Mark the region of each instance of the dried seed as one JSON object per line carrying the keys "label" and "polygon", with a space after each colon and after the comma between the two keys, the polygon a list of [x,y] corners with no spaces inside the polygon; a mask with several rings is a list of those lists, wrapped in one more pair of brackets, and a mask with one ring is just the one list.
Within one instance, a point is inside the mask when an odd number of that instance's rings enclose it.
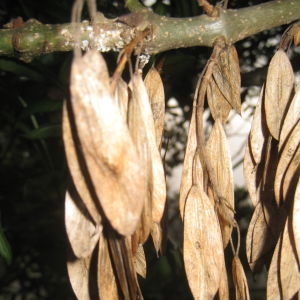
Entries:
{"label": "dried seed", "polygon": [[300,86],[299,84],[298,90],[294,96],[289,107],[284,120],[283,123],[280,133],[279,144],[279,151],[281,151],[284,144],[287,138],[291,132],[293,128],[299,121],[300,117]]}
{"label": "dried seed", "polygon": [[115,92],[115,98],[119,106],[123,119],[127,122],[128,104],[128,87],[125,81],[121,78],[120,78],[117,83],[116,89]]}
{"label": "dried seed", "polygon": [[196,108],[197,107],[193,106],[192,116],[191,118],[186,148],[185,152],[185,156],[183,166],[183,171],[181,179],[180,193],[179,204],[179,208],[182,219],[183,219],[183,214],[187,196],[193,184],[193,177],[194,161],[196,153],[197,144],[196,127]]}
{"label": "dried seed", "polygon": [[297,181],[299,177],[300,171],[300,147],[299,145],[285,173],[283,180],[282,187],[281,185],[282,193],[282,199],[288,199],[293,196],[294,193],[297,185]]}
{"label": "dried seed", "polygon": [[103,227],[99,224],[95,226],[92,222],[87,216],[87,212],[84,211],[86,207],[79,208],[75,201],[67,190],[65,198],[65,222],[66,230],[70,244],[74,253],[77,258],[85,258],[91,255],[94,249],[96,244],[99,240],[100,233]]}
{"label": "dried seed", "polygon": [[276,199],[277,204],[280,205],[286,200],[282,196],[282,186],[284,181],[284,177],[290,164],[292,164],[295,171],[297,171],[299,165],[297,162],[297,158],[294,162],[294,158],[298,148],[299,148],[300,136],[300,119],[288,137],[286,142],[283,147],[282,151],[280,154],[275,176],[274,187],[274,191]]}
{"label": "dried seed", "polygon": [[273,202],[271,198],[268,203],[265,199],[264,203],[260,201],[256,206],[249,225],[246,238],[246,252],[249,265],[252,271],[256,272],[260,271],[264,264],[270,257],[272,250],[276,244],[279,234],[282,231],[283,223],[285,216],[283,212],[276,207],[274,200]]}
{"label": "dried seed", "polygon": [[219,267],[224,264],[224,257],[222,240],[219,223],[215,213],[213,205],[203,190],[193,185],[187,197],[184,213],[184,234],[183,255],[186,272],[190,288],[195,299],[212,299],[218,291],[223,270]]}
{"label": "dried seed", "polygon": [[90,215],[96,224],[100,224],[101,217],[97,209],[93,200],[85,179],[86,171],[83,161],[84,160],[79,143],[78,137],[76,134],[76,130],[74,122],[74,117],[69,103],[64,103],[63,110],[63,138],[65,151],[68,165],[72,180],[76,190],[79,195],[78,198],[80,198],[86,207]]}
{"label": "dried seed", "polygon": [[285,114],[291,95],[292,90],[294,86],[294,75],[292,67],[289,59],[286,54],[283,50],[278,50],[273,57],[269,65],[266,83],[265,92],[265,110],[267,125],[272,136],[277,140],[279,140],[280,131]]}
{"label": "dried seed", "polygon": [[161,79],[160,75],[156,68],[152,67],[148,72],[146,76],[144,81],[148,95],[152,111],[154,121],[156,141],[157,147],[160,147],[162,139],[162,136],[164,128],[165,104],[165,99],[163,83]]}
{"label": "dried seed", "polygon": [[267,286],[267,300],[279,299],[283,299],[282,298],[280,287],[280,281],[279,277],[280,267],[279,263],[280,261],[279,257],[280,245],[282,242],[282,236],[281,236],[279,241],[278,241],[272,257],[271,263],[268,271]]}
{"label": "dried seed", "polygon": [[233,280],[235,288],[235,292],[236,300],[249,300],[250,298],[248,285],[245,273],[241,262],[238,256],[234,256],[232,263],[232,272]]}
{"label": "dried seed", "polygon": [[279,275],[280,281],[280,285],[282,289],[282,299],[292,299],[294,296],[300,289],[300,274],[298,256],[295,250],[294,243],[294,238],[292,228],[292,223],[291,216],[289,216],[285,225],[282,239],[282,243],[279,251],[280,251],[279,258],[280,256],[280,271]]}
{"label": "dried seed", "polygon": [[146,260],[144,250],[142,245],[138,245],[140,246],[138,247],[135,255],[134,256],[134,260],[135,268],[137,273],[144,278],[146,278]]}
{"label": "dried seed", "polygon": [[[210,164],[210,168],[209,173],[213,172],[213,174],[209,174],[209,176],[215,178],[212,186],[220,202],[216,203],[220,223],[221,227],[224,249],[229,241],[231,235],[232,227],[234,223],[234,191],[233,176],[231,158],[229,147],[223,127],[219,119],[216,119],[205,148],[207,161],[205,162]],[[216,191],[215,182],[218,186]]]}
{"label": "dried seed", "polygon": [[293,236],[295,243],[295,250],[298,263],[300,262],[300,179],[298,179],[298,182],[295,191],[293,207],[292,216],[292,224]]}
{"label": "dried seed", "polygon": [[222,50],[218,58],[218,60],[214,67],[213,76],[217,85],[227,101],[236,112],[241,113],[240,85],[241,81],[240,76],[240,72],[238,56],[236,50],[234,46],[229,46]]}
{"label": "dried seed", "polygon": [[149,155],[150,171],[148,175],[148,178],[150,182],[150,193],[152,201],[152,217],[154,222],[159,223],[162,217],[164,210],[166,198],[166,185],[164,171],[161,157],[158,149],[156,143],[155,132],[155,128],[154,124],[153,117],[147,93],[144,83],[140,74],[136,73],[131,77],[130,87],[132,91],[133,97],[133,101],[137,101],[142,121],[148,127],[144,127],[145,133],[142,134],[145,136],[145,140],[141,141],[143,146],[144,144],[146,148],[145,151],[148,151]]}
{"label": "dried seed", "polygon": [[71,94],[76,126],[82,149],[92,184],[96,195],[105,215],[111,224],[120,234],[129,235],[133,233],[139,221],[144,202],[146,192],[144,166],[142,166],[125,121],[115,100],[111,94],[109,79],[105,62],[101,55],[95,50],[91,50],[82,57],[76,57],[73,63],[71,73]]}
{"label": "dried seed", "polygon": [[258,202],[257,191],[259,183],[257,177],[257,167],[258,167],[255,162],[250,150],[249,151],[250,143],[248,138],[248,141],[246,145],[244,159],[244,166],[243,164],[244,170],[244,177],[246,186],[251,200],[254,207],[256,206]]}
{"label": "dried seed", "polygon": [[98,272],[97,277],[97,281],[100,299],[107,299],[118,300],[119,298],[116,278],[114,274],[113,268],[109,251],[108,247],[108,243],[105,237],[101,235],[99,243],[98,258],[98,265],[97,270]]}
{"label": "dried seed", "polygon": [[263,109],[264,103],[264,87],[261,91],[260,97],[257,104],[253,117],[253,119],[251,125],[250,135],[249,139],[251,152],[255,161],[256,164],[259,164],[262,158],[264,146],[266,142],[266,138],[269,134],[268,130],[265,123],[265,118]]}
{"label": "dried seed", "polygon": [[91,256],[87,256],[89,257],[77,259],[70,261],[67,262],[67,268],[70,282],[73,290],[78,300],[88,300],[90,299],[89,288],[89,273],[91,258]]}
{"label": "dried seed", "polygon": [[216,83],[214,78],[212,77],[208,85],[207,92],[207,99],[210,110],[211,113],[214,120],[219,119],[221,120],[222,124],[225,124],[228,118],[228,116],[232,107],[223,94],[220,90]]}

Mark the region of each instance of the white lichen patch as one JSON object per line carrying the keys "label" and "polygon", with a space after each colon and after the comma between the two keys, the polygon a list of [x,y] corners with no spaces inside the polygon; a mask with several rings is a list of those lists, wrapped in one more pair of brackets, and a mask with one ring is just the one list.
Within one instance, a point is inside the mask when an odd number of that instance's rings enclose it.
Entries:
{"label": "white lichen patch", "polygon": [[89,46],[89,41],[87,40],[82,40],[81,43],[81,49],[83,50],[87,50]]}

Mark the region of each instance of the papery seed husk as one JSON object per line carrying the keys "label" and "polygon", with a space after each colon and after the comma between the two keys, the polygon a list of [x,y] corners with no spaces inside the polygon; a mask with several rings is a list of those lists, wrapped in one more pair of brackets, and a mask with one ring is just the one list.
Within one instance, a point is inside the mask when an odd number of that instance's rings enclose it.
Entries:
{"label": "papery seed husk", "polygon": [[282,230],[285,214],[276,206],[275,201],[271,199],[268,204],[267,200],[263,202],[260,201],[256,206],[249,225],[246,238],[246,251],[248,262],[250,267],[253,272],[259,272],[262,268],[265,262],[267,262],[270,258],[271,250],[275,247],[279,234]]}
{"label": "papery seed husk", "polygon": [[266,141],[266,137],[269,135],[268,130],[265,123],[265,118],[263,108],[264,102],[263,104],[264,96],[264,87],[261,91],[260,97],[256,106],[251,125],[249,140],[251,147],[251,152],[253,156],[253,158],[256,164],[259,164],[262,158],[263,153],[264,145]]}
{"label": "papery seed husk", "polygon": [[273,57],[269,65],[266,83],[265,94],[265,110],[267,125],[272,136],[277,140],[279,140],[279,136],[282,123],[291,95],[292,90],[294,86],[294,75],[292,67],[288,57],[283,50],[278,50]]}
{"label": "papery seed husk", "polygon": [[97,281],[100,299],[107,299],[118,300],[119,298],[117,283],[116,278],[114,274],[111,258],[109,252],[107,240],[103,235],[100,236],[98,254]]}
{"label": "papery seed husk", "polygon": [[212,299],[218,291],[223,269],[219,267],[224,264],[224,257],[222,239],[219,223],[215,213],[213,205],[203,190],[197,186],[193,186],[190,191],[187,198],[184,213],[184,234],[183,255],[186,272],[190,288],[195,299]]}
{"label": "papery seed husk", "polygon": [[76,127],[92,183],[98,200],[106,216],[111,224],[120,234],[129,235],[133,233],[139,221],[144,202],[146,190],[145,185],[145,173],[140,161],[135,147],[130,136],[127,125],[121,114],[120,110],[115,100],[111,94],[110,84],[107,70],[105,62],[101,55],[95,50],[88,51],[82,58],[76,57],[72,65],[71,76],[71,86],[72,106],[74,110]]}
{"label": "papery seed husk", "polygon": [[134,262],[136,271],[141,277],[146,278],[146,260],[144,250],[142,245],[138,245],[140,246],[138,247],[135,255],[134,256]]}
{"label": "papery seed husk", "polygon": [[222,273],[219,286],[218,295],[218,299],[226,300],[229,299],[229,292],[228,283],[227,272],[225,264],[224,264],[222,269]]}
{"label": "papery seed husk", "polygon": [[187,143],[186,147],[182,173],[180,190],[179,201],[179,209],[183,221],[184,209],[185,205],[187,196],[192,186],[193,182],[193,176],[194,160],[196,153],[197,144],[196,129],[196,108],[197,107],[193,106],[192,116],[191,118],[188,135]]}
{"label": "papery seed husk", "polygon": [[296,89],[296,93],[293,98],[287,112],[280,132],[279,145],[279,151],[281,151],[282,147],[284,144],[288,136],[291,132],[294,126],[296,125],[300,118],[300,85],[298,85],[298,89]]}
{"label": "papery seed husk", "polygon": [[222,50],[218,58],[218,60],[214,67],[213,76],[220,90],[224,96],[227,101],[236,112],[240,114],[241,112],[240,86],[241,85],[240,72],[239,64],[238,55],[234,46],[229,46]]}
{"label": "papery seed husk", "polygon": [[223,94],[220,90],[216,83],[214,78],[212,77],[208,85],[207,92],[207,99],[211,114],[214,120],[219,119],[220,119],[222,124],[225,124],[228,118],[228,116],[232,107],[226,99]]}
{"label": "papery seed husk", "polygon": [[156,223],[153,222],[152,225],[151,230],[151,234],[155,250],[157,250],[156,251],[157,256],[160,250],[161,250],[162,244],[163,234],[162,229],[160,224]]}
{"label": "papery seed husk", "polygon": [[292,299],[295,294],[300,290],[300,268],[298,258],[294,244],[294,238],[293,234],[292,225],[291,214],[288,218],[284,229],[282,241],[279,257],[280,257],[280,272],[279,276],[280,280],[280,285],[282,288],[282,293],[283,299]]}
{"label": "papery seed husk", "polygon": [[140,159],[144,167],[144,171],[146,175],[145,181],[146,191],[147,191],[144,200],[144,205],[140,219],[139,223],[135,232],[132,237],[132,242],[133,252],[134,254],[139,244],[144,243],[147,239],[150,233],[152,222],[152,201],[151,194],[152,162],[149,144],[148,141],[148,136],[146,124],[143,114],[141,112],[141,107],[140,100],[136,98],[136,94],[131,92],[129,101],[128,110],[128,123],[129,129],[137,150]]}
{"label": "papery seed husk", "polygon": [[78,137],[75,132],[76,131],[74,122],[74,118],[70,104],[65,102],[63,106],[63,135],[64,147],[68,166],[72,179],[73,183],[78,194],[78,196],[87,208],[88,212],[96,224],[100,224],[101,218],[99,213],[93,200],[85,179],[84,177],[87,173],[86,167],[84,163],[83,153],[81,151],[81,146],[80,148]]}
{"label": "papery seed husk", "polygon": [[292,225],[293,235],[295,243],[295,250],[298,261],[299,264],[300,260],[300,179],[298,179],[298,182],[295,191],[293,207],[292,214]]}
{"label": "papery seed husk", "polygon": [[152,67],[148,72],[144,80],[149,99],[152,111],[154,121],[155,129],[156,142],[158,149],[161,144],[164,127],[165,105],[165,97],[163,83],[160,75],[156,68]]}
{"label": "papery seed husk", "polygon": [[246,300],[250,299],[250,297],[248,285],[245,273],[241,262],[238,256],[234,256],[232,263],[232,272],[235,289],[236,300]]}
{"label": "papery seed husk", "polygon": [[[216,119],[205,148],[207,161],[210,165],[209,173],[213,171],[213,174],[209,174],[211,181],[213,176],[215,182],[212,182],[212,186],[215,192],[220,199],[217,200],[222,203],[215,203],[221,207],[218,211],[219,219],[221,223],[221,228],[224,248],[226,247],[230,239],[234,217],[234,190],[232,166],[230,151],[223,127],[219,119]],[[215,184],[219,185],[216,188]]]}
{"label": "papery seed husk", "polygon": [[68,261],[67,264],[67,268],[70,282],[73,290],[78,300],[88,300],[90,299],[89,288],[89,272],[90,268],[91,256],[87,257]]}
{"label": "papery seed husk", "polygon": [[286,201],[286,199],[282,197],[282,188],[284,177],[288,168],[290,164],[294,164],[294,168],[296,171],[298,167],[297,160],[293,161],[295,154],[300,146],[300,119],[295,127],[294,127],[282,149],[282,151],[280,154],[275,176],[274,187],[274,191],[276,199],[278,206]]}
{"label": "papery seed husk", "polygon": [[121,78],[120,78],[117,83],[116,89],[115,92],[115,97],[120,109],[123,119],[127,122],[128,104],[128,87],[125,81]]}
{"label": "papery seed husk", "polygon": [[282,242],[282,235],[276,245],[272,258],[270,266],[268,271],[267,284],[267,300],[280,299],[281,299],[280,281],[279,277],[280,267],[279,261],[280,262],[279,256],[280,246]]}
{"label": "papery seed husk", "polygon": [[136,247],[140,244],[144,244],[148,238],[151,230],[152,222],[152,210],[151,199],[152,198],[148,197],[145,200],[145,204],[141,214],[140,221],[136,229],[136,230],[132,236],[133,242],[133,253],[135,253],[135,251]]}
{"label": "papery seed husk", "polygon": [[249,149],[250,145],[249,138],[245,149],[244,162],[243,166],[244,170],[244,176],[245,182],[250,198],[251,201],[254,207],[256,206],[258,201],[257,198],[257,191],[259,183],[258,184],[257,174],[257,170],[258,166],[257,166]]}
{"label": "papery seed husk", "polygon": [[139,103],[140,111],[144,124],[146,124],[146,136],[147,140],[145,141],[147,145],[149,153],[151,166],[151,170],[148,178],[150,179],[150,191],[152,202],[152,215],[153,221],[159,223],[162,217],[164,210],[166,198],[166,185],[163,165],[162,162],[159,151],[156,144],[155,129],[152,113],[146,89],[140,73],[134,73],[131,79],[130,88],[132,89],[133,97]]}
{"label": "papery seed husk", "polygon": [[87,217],[87,212],[84,211],[85,207],[79,208],[72,196],[74,197],[74,192],[72,195],[67,190],[65,198],[65,223],[67,235],[72,249],[74,253],[77,258],[85,258],[91,255],[99,238],[102,227],[100,224],[96,225]]}
{"label": "papery seed husk", "polygon": [[117,279],[118,285],[120,287],[120,291],[123,294],[121,298],[128,299],[139,299],[142,297],[137,280],[132,249],[131,246],[131,237],[121,237],[117,235],[114,231],[108,230],[105,237],[107,238],[108,246],[114,273]]}
{"label": "papery seed husk", "polygon": [[282,189],[282,199],[288,199],[293,196],[294,192],[295,192],[300,172],[300,147],[299,145],[285,173],[281,189]]}

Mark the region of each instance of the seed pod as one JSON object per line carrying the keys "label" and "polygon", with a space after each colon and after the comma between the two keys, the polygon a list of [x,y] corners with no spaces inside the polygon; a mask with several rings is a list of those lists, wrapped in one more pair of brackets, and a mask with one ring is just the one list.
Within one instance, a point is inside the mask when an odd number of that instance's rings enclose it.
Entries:
{"label": "seed pod", "polygon": [[283,123],[280,133],[279,144],[279,151],[281,151],[284,144],[288,136],[291,132],[294,126],[296,125],[300,118],[300,85],[299,85],[295,95],[294,96],[289,107],[284,120]]}
{"label": "seed pod", "polygon": [[181,180],[180,192],[179,205],[179,209],[183,221],[184,209],[185,205],[188,194],[192,186],[193,182],[193,176],[194,160],[197,146],[196,125],[196,109],[197,108],[193,107],[192,115],[190,123],[188,135],[184,161],[183,166],[183,170]]}
{"label": "seed pod", "polygon": [[277,140],[279,140],[280,131],[285,114],[291,95],[292,90],[294,85],[294,75],[292,67],[290,62],[286,54],[283,50],[278,50],[273,57],[269,65],[266,83],[265,94],[265,110],[267,125],[272,136]]}
{"label": "seed pod", "polygon": [[236,112],[240,114],[241,112],[240,86],[241,81],[240,76],[240,72],[238,56],[236,50],[234,46],[228,46],[222,50],[218,58],[213,71],[213,76],[217,85],[227,101]]}
{"label": "seed pod", "polygon": [[63,135],[64,147],[66,155],[68,166],[72,179],[75,189],[78,194],[78,200],[82,201],[86,207],[89,214],[92,218],[95,224],[100,224],[101,217],[92,198],[88,187],[85,178],[87,175],[86,165],[84,163],[84,157],[79,144],[80,144],[78,137],[76,134],[76,129],[74,121],[74,115],[71,107],[69,102],[65,102],[63,108]]}
{"label": "seed pod", "polygon": [[232,263],[232,272],[235,289],[236,300],[249,300],[250,298],[248,285],[244,270],[240,260],[238,256],[234,256]]}
{"label": "seed pod", "polygon": [[259,164],[262,158],[264,146],[266,142],[266,138],[267,136],[268,138],[269,134],[265,121],[264,106],[264,87],[261,91],[260,97],[257,104],[251,125],[249,140],[250,145],[251,153],[256,164],[256,165]]}
{"label": "seed pod", "polygon": [[282,186],[284,181],[284,177],[286,174],[288,167],[292,164],[296,173],[299,166],[297,163],[297,159],[294,160],[295,155],[299,147],[300,137],[300,119],[288,137],[284,145],[280,155],[276,171],[275,179],[274,184],[274,191],[277,204],[280,205],[287,200],[283,198],[282,191]]}
{"label": "seed pod", "polygon": [[186,272],[190,288],[195,299],[212,299],[218,291],[223,270],[219,267],[224,264],[224,257],[222,240],[219,223],[215,213],[213,204],[201,188],[193,186],[190,191],[187,198],[184,213],[184,234],[183,255]]}
{"label": "seed pod", "polygon": [[225,124],[228,118],[228,116],[232,107],[223,94],[216,83],[214,78],[212,77],[208,85],[207,92],[207,99],[210,110],[211,113],[214,120],[219,119],[220,119],[222,124]]}
{"label": "seed pod", "polygon": [[257,205],[258,201],[257,191],[259,184],[259,180],[257,174],[257,170],[258,166],[257,166],[249,149],[250,146],[249,137],[246,145],[244,159],[244,166],[243,164],[244,172],[244,177],[246,186],[251,200],[254,207]]}
{"label": "seed pod", "polygon": [[152,67],[148,72],[146,76],[144,81],[151,107],[154,121],[155,129],[156,142],[158,149],[161,144],[164,127],[165,105],[165,100],[164,89],[162,81],[159,73],[156,68]]}
{"label": "seed pod", "polygon": [[107,239],[101,234],[99,242],[98,257],[97,278],[97,282],[99,293],[99,299],[107,299],[118,300],[119,298],[116,278],[114,274],[111,258],[109,252]]}
{"label": "seed pod", "polygon": [[101,55],[95,50],[90,50],[82,57],[76,57],[72,65],[71,76],[71,85],[72,107],[74,112],[76,127],[90,178],[96,197],[106,217],[114,228],[121,234],[128,235],[133,233],[139,221],[144,202],[146,192],[144,166],[142,166],[125,121],[121,114],[119,107],[112,95],[106,65]]}
{"label": "seed pod", "polygon": [[284,212],[283,212],[277,208],[273,200],[269,198],[269,201],[260,201],[256,206],[249,225],[246,238],[246,251],[248,262],[250,267],[253,272],[259,272],[262,268],[265,262],[270,259],[271,251],[275,246],[279,235],[283,227],[283,223],[285,216]]}
{"label": "seed pod", "polygon": [[135,255],[134,256],[134,263],[137,274],[138,274],[144,278],[146,278],[146,268],[147,268],[146,264],[146,260],[144,250],[142,245],[138,245],[140,246],[138,247]]}
{"label": "seed pod", "polygon": [[88,300],[92,298],[90,298],[89,287],[89,275],[91,259],[91,256],[87,256],[89,257],[77,259],[70,261],[67,262],[67,268],[70,282],[73,290],[78,300]]}
{"label": "seed pod", "polygon": [[136,73],[131,77],[130,87],[132,91],[132,97],[133,101],[137,101],[140,115],[143,123],[144,123],[144,133],[142,133],[145,139],[141,141],[145,148],[145,150],[148,154],[150,166],[148,177],[149,183],[150,183],[148,193],[149,191],[151,196],[152,210],[152,217],[154,222],[159,223],[162,217],[164,210],[166,198],[166,187],[164,171],[162,162],[159,151],[156,144],[155,129],[152,112],[147,93],[144,83],[140,74]]}
{"label": "seed pod", "polygon": [[70,244],[74,253],[77,258],[85,258],[91,255],[94,249],[96,244],[99,240],[100,233],[103,227],[99,224],[95,226],[87,216],[86,208],[84,207],[79,208],[70,194],[67,190],[65,198],[65,222],[66,230]]}
{"label": "seed pod", "polygon": [[298,260],[299,263],[300,259],[300,179],[298,179],[297,185],[295,191],[293,207],[292,216],[292,223],[293,235],[295,243],[295,248],[296,256]]}
{"label": "seed pod", "polygon": [[222,233],[224,249],[226,247],[229,241],[234,221],[234,190],[231,157],[227,140],[223,127],[219,119],[217,119],[211,132],[205,148],[207,161],[206,163],[210,165],[209,175],[211,180],[214,191],[219,199],[220,203],[216,203],[218,215]]}

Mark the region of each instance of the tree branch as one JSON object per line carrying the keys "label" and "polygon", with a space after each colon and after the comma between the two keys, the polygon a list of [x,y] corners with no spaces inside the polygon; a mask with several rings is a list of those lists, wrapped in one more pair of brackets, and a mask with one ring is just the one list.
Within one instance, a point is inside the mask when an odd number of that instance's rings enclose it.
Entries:
{"label": "tree branch", "polygon": [[[134,12],[116,19],[108,19],[99,13],[92,27],[88,20],[78,24],[43,25],[35,20],[28,20],[22,27],[0,30],[0,55],[19,57],[24,60],[29,60],[38,55],[56,51],[71,51],[75,45],[75,41],[80,40],[80,48],[96,47],[100,52],[111,51],[120,51],[141,31],[148,27],[151,29],[151,33],[142,44],[144,53],[154,54],[172,49],[196,46],[212,46],[217,37],[223,36],[229,43],[234,43],[247,37],[267,29],[289,23],[300,18],[300,0],[277,0],[250,7],[237,10],[224,10],[219,7],[219,14],[216,18],[205,15],[191,18],[171,18],[157,15],[146,9],[137,8],[138,12]],[[74,37],[79,31],[81,35],[79,39]],[[136,1],[132,1],[132,10],[134,10]]]}

